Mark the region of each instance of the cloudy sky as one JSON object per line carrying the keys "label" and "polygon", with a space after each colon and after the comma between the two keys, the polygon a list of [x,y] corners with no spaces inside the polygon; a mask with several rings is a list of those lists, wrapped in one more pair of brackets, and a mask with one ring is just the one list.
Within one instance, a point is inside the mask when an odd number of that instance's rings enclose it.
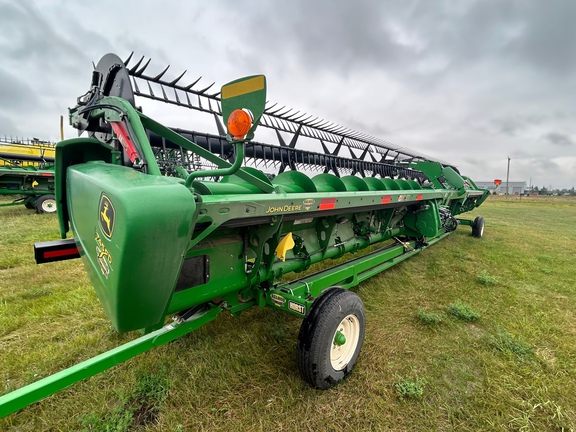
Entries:
{"label": "cloudy sky", "polygon": [[[557,188],[576,187],[576,77],[576,2],[572,0],[430,0],[410,1],[315,0],[271,1],[261,0],[143,1],[0,0],[0,135],[59,139],[59,119],[89,87],[92,64],[111,51],[126,59],[131,52],[151,58],[150,75],[170,64],[173,78],[185,69],[190,82],[201,75],[206,86],[215,80],[217,87],[240,76],[259,73],[267,75],[269,99],[452,163],[472,179],[486,181],[506,177],[507,156],[511,158],[510,180]],[[174,114],[161,104],[142,103],[146,113],[167,125],[210,132],[203,123],[196,124],[185,114]],[[69,126],[65,131],[67,138],[76,134]]]}

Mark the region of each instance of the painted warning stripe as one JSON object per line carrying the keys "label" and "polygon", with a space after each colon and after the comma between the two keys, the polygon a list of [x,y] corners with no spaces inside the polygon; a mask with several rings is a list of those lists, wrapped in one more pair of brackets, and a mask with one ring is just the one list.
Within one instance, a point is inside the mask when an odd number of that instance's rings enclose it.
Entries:
{"label": "painted warning stripe", "polygon": [[326,210],[335,208],[336,200],[336,198],[322,198],[319,205],[319,210]]}
{"label": "painted warning stripe", "polygon": [[259,75],[249,79],[234,83],[229,84],[222,87],[221,92],[222,99],[226,99],[261,90],[265,88],[265,79],[263,75]]}
{"label": "painted warning stripe", "polygon": [[381,202],[383,204],[390,203],[391,201],[391,195],[385,195],[387,196],[383,196]]}

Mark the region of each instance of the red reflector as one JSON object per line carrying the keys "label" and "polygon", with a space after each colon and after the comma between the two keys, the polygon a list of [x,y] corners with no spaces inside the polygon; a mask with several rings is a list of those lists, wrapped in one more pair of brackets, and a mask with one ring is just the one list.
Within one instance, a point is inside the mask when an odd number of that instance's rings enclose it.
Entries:
{"label": "red reflector", "polygon": [[78,249],[76,248],[68,248],[70,249],[55,250],[51,251],[47,251],[43,254],[45,259],[70,255],[77,255],[78,253]]}
{"label": "red reflector", "polygon": [[391,201],[391,196],[389,195],[385,196],[383,196],[381,202],[383,204],[390,203]]}
{"label": "red reflector", "polygon": [[319,210],[326,210],[335,208],[336,200],[336,198],[322,198],[319,205]]}
{"label": "red reflector", "polygon": [[42,176],[47,177],[51,177],[54,175],[51,173],[42,173]]}
{"label": "red reflector", "polygon": [[423,194],[418,194],[416,199],[418,200],[422,200],[423,196]]}

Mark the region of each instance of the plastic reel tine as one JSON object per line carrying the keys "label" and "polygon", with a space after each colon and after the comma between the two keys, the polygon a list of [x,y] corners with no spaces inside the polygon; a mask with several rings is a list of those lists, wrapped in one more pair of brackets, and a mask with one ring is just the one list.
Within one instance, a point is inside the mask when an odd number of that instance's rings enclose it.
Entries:
{"label": "plastic reel tine", "polygon": [[191,88],[199,82],[202,77],[203,76],[200,76],[192,83],[185,87],[184,86],[184,90],[189,91],[190,91]]}
{"label": "plastic reel tine", "polygon": [[151,59],[148,59],[148,61],[133,75],[137,76],[141,76],[150,63],[151,61]]}
{"label": "plastic reel tine", "polygon": [[285,118],[285,120],[294,121],[294,118],[296,115],[297,117],[300,112],[301,111],[296,111],[296,112]]}
{"label": "plastic reel tine", "polygon": [[[285,107],[284,105],[283,107],[272,112],[268,112],[267,114],[272,116],[276,116],[278,112],[282,111]],[[272,105],[274,106],[277,104]]]}
{"label": "plastic reel tine", "polygon": [[168,65],[163,71],[159,73],[156,77],[150,79],[154,82],[159,82],[159,81],[162,77],[167,71],[169,69],[170,65]]}
{"label": "plastic reel tine", "polygon": [[138,68],[144,59],[144,57],[143,55],[140,59],[129,71],[130,74],[134,74],[134,73]]}
{"label": "plastic reel tine", "polygon": [[171,86],[175,86],[180,79],[184,76],[187,71],[188,70],[184,70],[178,77],[168,84]]}
{"label": "plastic reel tine", "polygon": [[[273,104],[265,109],[265,114],[270,114],[271,109],[275,107],[278,104],[276,103]],[[268,104],[269,102],[267,101],[266,103]]]}
{"label": "plastic reel tine", "polygon": [[128,57],[124,62],[124,65],[127,67],[134,53],[134,51],[132,51]]}
{"label": "plastic reel tine", "polygon": [[202,90],[198,91],[199,94],[202,94],[212,87],[215,83],[214,81],[213,83],[209,85],[209,86]]}
{"label": "plastic reel tine", "polygon": [[293,111],[293,108],[289,108],[288,110],[283,113],[279,113],[278,116],[279,117],[283,119],[283,120],[287,120],[286,115],[292,111]]}

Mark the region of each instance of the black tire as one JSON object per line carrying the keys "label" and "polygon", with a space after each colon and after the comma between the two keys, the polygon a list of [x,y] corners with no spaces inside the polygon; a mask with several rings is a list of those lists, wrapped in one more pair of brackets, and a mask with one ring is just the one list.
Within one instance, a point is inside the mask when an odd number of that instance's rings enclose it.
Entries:
{"label": "black tire", "polygon": [[485,225],[483,217],[479,216],[480,217],[476,217],[472,224],[472,236],[478,238],[482,238],[484,233],[484,225]]}
{"label": "black tire", "polygon": [[57,209],[55,196],[50,194],[48,195],[43,195],[39,197],[36,201],[35,205],[37,213],[54,213]]}
{"label": "black tire", "polygon": [[[297,360],[300,373],[303,379],[316,389],[328,389],[336,385],[349,375],[358,357],[363,342],[365,330],[365,315],[363,303],[357,294],[340,288],[331,288],[323,293],[313,304],[309,313],[302,323],[298,338]],[[344,336],[343,341],[339,334]]]}

